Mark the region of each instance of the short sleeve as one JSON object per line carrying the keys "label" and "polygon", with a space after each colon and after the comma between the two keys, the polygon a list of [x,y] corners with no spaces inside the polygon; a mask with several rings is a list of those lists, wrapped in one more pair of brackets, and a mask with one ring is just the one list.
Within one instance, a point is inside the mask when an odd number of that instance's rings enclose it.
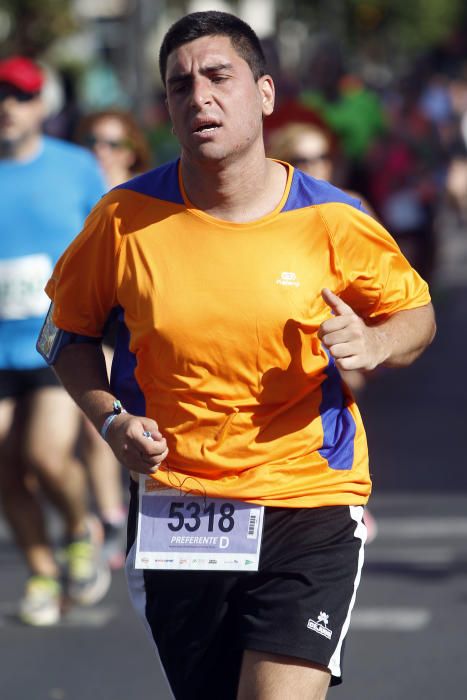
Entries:
{"label": "short sleeve", "polygon": [[68,332],[94,337],[102,337],[107,319],[111,311],[117,304],[118,255],[121,243],[121,237],[119,229],[119,218],[114,214],[118,204],[105,196],[87,218],[83,229],[61,256],[45,289],[54,304],[53,320],[56,326]]}
{"label": "short sleeve", "polygon": [[402,310],[407,310],[426,305],[431,301],[427,284],[404,256],[392,236],[372,217],[354,208],[344,204],[323,207],[322,215],[328,229],[335,256],[335,260],[342,286],[337,293],[362,317],[379,319]]}

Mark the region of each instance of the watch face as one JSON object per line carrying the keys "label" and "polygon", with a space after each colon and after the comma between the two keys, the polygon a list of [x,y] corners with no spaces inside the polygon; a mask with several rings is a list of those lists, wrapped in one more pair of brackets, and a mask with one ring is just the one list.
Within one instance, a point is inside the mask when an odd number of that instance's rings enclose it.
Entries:
{"label": "watch face", "polygon": [[58,336],[62,332],[54,323],[52,318],[53,314],[53,302],[49,308],[46,318],[40,333],[37,343],[37,349],[42,356],[49,362],[53,359],[53,352]]}

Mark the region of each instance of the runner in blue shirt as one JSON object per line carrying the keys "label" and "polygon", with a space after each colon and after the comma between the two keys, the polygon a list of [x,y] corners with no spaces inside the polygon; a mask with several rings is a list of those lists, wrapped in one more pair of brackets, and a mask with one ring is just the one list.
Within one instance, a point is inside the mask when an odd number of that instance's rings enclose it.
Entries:
{"label": "runner in blue shirt", "polygon": [[[67,596],[81,604],[93,604],[106,593],[111,577],[101,561],[98,542],[101,538],[100,523],[87,513],[85,476],[82,466],[74,457],[74,449],[81,419],[79,412],[35,349],[34,345],[49,304],[43,288],[59,255],[80,228],[89,211],[106,188],[94,158],[83,148],[41,135],[41,128],[46,109],[41,94],[44,78],[38,65],[24,57],[11,57],[0,62],[0,180],[2,223],[0,263],[0,495],[3,511],[31,572],[19,607],[19,616],[25,623],[36,625],[55,624],[60,618],[65,582]],[[62,581],[61,572],[48,539],[46,522],[39,497],[40,490],[46,495],[63,519],[66,548],[66,579]]]}

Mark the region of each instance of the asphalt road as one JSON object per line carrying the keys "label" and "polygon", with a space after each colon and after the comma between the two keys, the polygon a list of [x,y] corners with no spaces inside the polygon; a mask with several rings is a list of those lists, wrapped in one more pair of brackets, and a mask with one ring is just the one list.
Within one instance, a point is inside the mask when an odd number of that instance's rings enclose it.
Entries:
{"label": "asphalt road", "polygon": [[[329,700],[434,700],[465,697],[467,666],[465,662],[467,616],[467,462],[463,443],[467,430],[466,386],[467,295],[446,298],[439,305],[439,338],[417,364],[408,370],[381,372],[371,380],[361,400],[361,409],[367,426],[374,484],[372,511],[378,522],[378,536],[367,549],[366,563],[347,643],[343,685],[330,691]],[[15,603],[22,587],[26,571],[0,519],[0,698],[4,700],[165,700],[170,697],[145,631],[130,608],[122,571],[114,576],[110,593],[100,605],[86,610],[74,609],[56,628],[32,629],[19,625],[14,618]]]}

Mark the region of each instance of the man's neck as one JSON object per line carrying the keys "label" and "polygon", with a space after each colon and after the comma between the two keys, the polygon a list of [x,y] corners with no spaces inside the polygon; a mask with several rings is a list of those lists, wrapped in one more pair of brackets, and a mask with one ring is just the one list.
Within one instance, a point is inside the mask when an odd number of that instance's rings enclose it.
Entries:
{"label": "man's neck", "polygon": [[250,157],[247,161],[239,159],[209,164],[196,162],[182,156],[182,178],[187,197],[195,207],[217,218],[238,223],[253,221],[266,215],[275,209],[283,195],[287,180],[287,172],[281,165],[265,158],[264,151],[254,158]]}

